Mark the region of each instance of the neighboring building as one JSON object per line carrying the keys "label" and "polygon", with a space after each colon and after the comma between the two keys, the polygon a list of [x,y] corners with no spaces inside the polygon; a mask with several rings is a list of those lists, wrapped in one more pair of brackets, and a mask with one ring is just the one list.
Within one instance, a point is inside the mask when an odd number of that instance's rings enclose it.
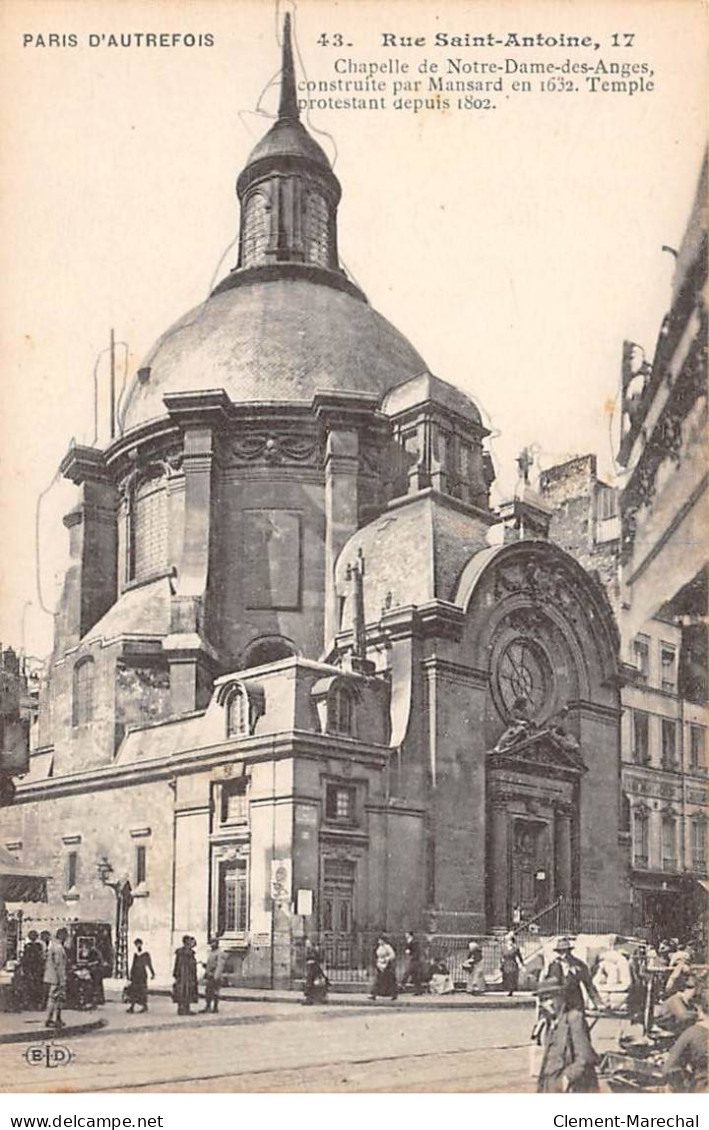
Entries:
{"label": "neighboring building", "polygon": [[27,772],[29,766],[30,748],[30,732],[37,715],[38,678],[29,672],[25,658],[17,654],[12,647],[4,648],[0,644],[0,807],[13,803],[16,787],[14,779]]}
{"label": "neighboring building", "polygon": [[468,396],[430,374],[414,348],[372,308],[338,265],[336,212],[341,190],[323,151],[299,122],[289,32],[286,25],[279,115],[238,178],[241,218],[238,264],[199,309],[183,317],[154,347],[129,390],[120,433],[104,448],[72,447],[61,468],[80,488],[81,500],[66,518],[72,553],[56,622],[55,645],[41,699],[38,743],[13,807],[3,814],[3,836],[51,875],[48,914],[113,922],[115,896],[124,935],[141,933],[164,975],[180,936],[219,933],[244,980],[289,980],[293,940],[306,929],[342,945],[362,931],[423,926],[454,911],[477,933],[507,926],[515,906],[530,914],[563,895],[583,913],[600,907],[619,925],[629,906],[626,845],[620,841],[618,634],[605,590],[570,556],[546,539],[545,511],[523,496],[511,508],[506,545],[489,546],[491,464],[480,414]]}
{"label": "neighboring building", "polygon": [[645,361],[643,349],[629,342],[624,344],[622,422],[619,461],[627,471],[620,502],[622,525],[623,633],[631,638],[662,608],[674,602],[678,613],[696,626],[699,665],[706,671],[706,583],[708,508],[707,387],[707,159],[705,155],[692,213],[676,257],[670,308],[663,321],[652,362]]}
{"label": "neighboring building", "polygon": [[[635,928],[648,927],[655,936],[666,937],[695,931],[701,886],[707,879],[706,836],[707,777],[706,735],[709,722],[705,692],[691,671],[690,653],[683,645],[682,618],[665,606],[634,635],[622,638],[622,787],[625,816],[624,825],[630,848],[629,868],[633,892],[633,916]],[[601,580],[622,624],[624,619],[621,603],[621,529],[619,513],[619,491],[598,478],[595,455],[584,455],[540,473],[540,494],[553,511],[549,536]]]}

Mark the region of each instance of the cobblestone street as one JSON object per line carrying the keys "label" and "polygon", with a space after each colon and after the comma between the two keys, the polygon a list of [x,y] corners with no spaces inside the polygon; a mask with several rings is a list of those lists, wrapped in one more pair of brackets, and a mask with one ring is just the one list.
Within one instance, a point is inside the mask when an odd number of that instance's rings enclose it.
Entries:
{"label": "cobblestone street", "polygon": [[[57,1037],[73,1052],[73,1063],[55,1070],[29,1066],[24,1057],[27,1043],[0,1047],[0,1074],[12,1091],[242,1091],[433,1091],[532,1092],[535,1084],[529,1073],[529,1037],[533,1015],[531,1008],[470,1007],[450,1008],[334,1005],[306,1010],[297,1003],[223,1002],[221,1014],[178,1019],[168,998],[156,998],[148,1015],[129,1016],[117,1002],[101,1009],[107,1027],[88,1035]],[[616,1022],[601,1020],[594,1031],[595,1047],[602,1051],[617,1034]]]}

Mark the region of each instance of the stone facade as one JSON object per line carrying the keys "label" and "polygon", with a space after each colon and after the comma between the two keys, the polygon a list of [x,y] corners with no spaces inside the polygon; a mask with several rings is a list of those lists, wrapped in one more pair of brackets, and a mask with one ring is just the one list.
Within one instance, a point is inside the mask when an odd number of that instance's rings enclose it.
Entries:
{"label": "stone facade", "polygon": [[479,932],[508,925],[514,905],[533,915],[559,895],[583,905],[609,905],[619,917],[628,900],[626,844],[620,840],[618,638],[607,594],[570,555],[521,523],[512,542],[491,549],[487,532],[500,519],[488,505],[493,472],[480,413],[468,397],[430,373],[414,349],[374,311],[338,265],[335,213],[340,190],[324,154],[298,120],[289,36],[286,28],[280,117],[252,154],[237,184],[244,211],[238,264],[202,307],[164,334],[135,376],[117,434],[104,450],[73,447],[61,466],[82,496],[67,520],[73,547],[41,702],[38,741],[14,806],[3,813],[3,836],[51,875],[47,916],[113,921],[114,899],[106,877],[132,889],[123,931],[146,939],[163,973],[182,934],[222,936],[237,977],[252,983],[287,982],[293,974],[293,944],[307,930],[336,945],[366,931],[425,927],[432,913],[463,912]]}

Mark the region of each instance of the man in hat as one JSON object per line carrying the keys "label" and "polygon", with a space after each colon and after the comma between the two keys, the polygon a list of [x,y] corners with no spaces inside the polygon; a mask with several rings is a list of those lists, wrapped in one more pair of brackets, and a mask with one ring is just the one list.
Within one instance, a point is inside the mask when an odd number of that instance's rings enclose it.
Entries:
{"label": "man in hat", "polygon": [[592,1046],[583,1011],[575,1008],[569,1008],[566,1002],[566,987],[557,977],[547,974],[540,982],[537,992],[541,1017],[534,1030],[534,1036],[544,1049],[537,1087],[538,1092],[559,1093],[582,1093],[597,1092],[599,1088],[595,1068],[597,1057]]}
{"label": "man in hat", "polygon": [[589,999],[597,1010],[602,1010],[603,1006],[597,990],[593,983],[588,967],[584,962],[573,954],[573,941],[567,936],[559,937],[555,946],[556,959],[551,962],[547,972],[564,986],[565,1002],[568,1008],[578,1010],[583,1013],[585,1005],[582,987],[586,990]]}
{"label": "man in hat", "polygon": [[55,937],[51,942],[46,956],[45,967],[43,980],[48,989],[48,999],[49,1009],[45,1025],[46,1029],[52,1027],[59,1029],[65,1026],[62,1020],[62,1007],[66,1000],[68,965],[65,945],[68,934],[67,930],[62,927],[57,930]]}

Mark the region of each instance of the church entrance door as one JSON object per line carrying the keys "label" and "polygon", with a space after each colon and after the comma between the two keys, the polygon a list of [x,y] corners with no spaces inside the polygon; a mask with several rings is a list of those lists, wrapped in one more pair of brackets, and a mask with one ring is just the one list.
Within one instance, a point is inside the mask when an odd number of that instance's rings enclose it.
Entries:
{"label": "church entrance door", "polygon": [[510,906],[519,908],[525,918],[531,917],[542,910],[549,902],[549,870],[547,825],[543,822],[517,818],[514,822],[513,848],[511,859],[510,890]]}

